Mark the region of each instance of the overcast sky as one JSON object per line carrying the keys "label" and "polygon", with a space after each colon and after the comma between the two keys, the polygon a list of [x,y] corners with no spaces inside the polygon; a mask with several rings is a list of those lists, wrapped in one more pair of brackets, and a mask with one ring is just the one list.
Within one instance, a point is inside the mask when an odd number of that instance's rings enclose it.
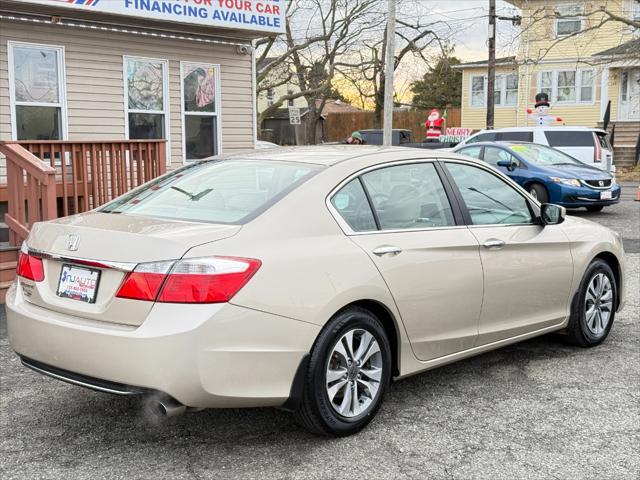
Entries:
{"label": "overcast sky", "polygon": [[[424,0],[417,0],[417,4],[421,5],[450,23],[454,31],[452,43],[456,45],[456,54],[462,61],[472,61],[486,59],[488,55],[487,37],[488,27],[488,0],[448,0],[444,1]],[[513,55],[518,45],[514,43],[515,31],[510,21],[497,20],[497,56]],[[497,0],[496,7],[498,15],[507,16],[512,16],[520,11],[504,0]]]}

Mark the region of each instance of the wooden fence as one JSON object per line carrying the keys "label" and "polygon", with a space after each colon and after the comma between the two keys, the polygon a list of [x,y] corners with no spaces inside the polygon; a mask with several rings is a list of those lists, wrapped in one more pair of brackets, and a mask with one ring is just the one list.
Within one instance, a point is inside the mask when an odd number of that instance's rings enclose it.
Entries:
{"label": "wooden fence", "polygon": [[[327,134],[327,141],[342,141],[354,131],[358,130],[375,128],[375,120],[373,111],[364,111],[360,112],[334,113],[328,114],[326,136]],[[412,131],[415,141],[422,141],[425,135],[424,123],[429,115],[429,110],[424,111],[420,110],[412,110],[410,111],[398,111],[393,113],[393,125],[394,129],[407,129]],[[461,112],[460,108],[449,108],[447,111],[447,127],[461,127]]]}

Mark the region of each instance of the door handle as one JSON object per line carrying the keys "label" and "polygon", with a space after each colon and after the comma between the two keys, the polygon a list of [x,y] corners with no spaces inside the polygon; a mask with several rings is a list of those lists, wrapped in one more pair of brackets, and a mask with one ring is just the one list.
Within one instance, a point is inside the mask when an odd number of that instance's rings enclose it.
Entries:
{"label": "door handle", "polygon": [[398,247],[394,246],[382,246],[373,250],[373,253],[378,256],[382,256],[388,254],[394,256],[400,254],[402,251],[402,249]]}
{"label": "door handle", "polygon": [[483,246],[488,249],[500,249],[505,246],[505,242],[501,240],[495,239],[489,239],[483,243]]}

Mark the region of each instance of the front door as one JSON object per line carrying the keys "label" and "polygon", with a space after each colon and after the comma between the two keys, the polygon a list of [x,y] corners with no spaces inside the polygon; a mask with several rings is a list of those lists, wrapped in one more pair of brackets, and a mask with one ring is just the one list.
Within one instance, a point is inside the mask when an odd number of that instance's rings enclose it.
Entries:
{"label": "front door", "polygon": [[535,223],[528,201],[518,190],[488,170],[467,164],[447,161],[446,166],[460,193],[470,217],[469,229],[480,244],[480,252],[484,273],[484,296],[479,325],[478,345],[483,345],[562,323],[567,316],[573,270],[573,264],[568,240],[560,226],[542,226]]}
{"label": "front door", "polygon": [[[476,239],[464,225],[457,225],[452,208],[433,162],[416,162],[379,168],[363,174],[361,184],[357,178],[335,194],[332,201],[339,214],[355,229],[365,231],[355,232],[351,237],[370,257],[383,277],[396,303],[416,357],[422,360],[428,360],[472,348],[475,344],[482,297],[482,269]],[[363,185],[374,208],[375,220],[364,221],[370,214]],[[349,205],[359,206],[354,210],[349,211]],[[360,210],[363,205],[367,205],[365,213]]]}
{"label": "front door", "polygon": [[618,118],[620,120],[640,120],[640,68],[623,70],[622,69],[620,77],[620,96]]}

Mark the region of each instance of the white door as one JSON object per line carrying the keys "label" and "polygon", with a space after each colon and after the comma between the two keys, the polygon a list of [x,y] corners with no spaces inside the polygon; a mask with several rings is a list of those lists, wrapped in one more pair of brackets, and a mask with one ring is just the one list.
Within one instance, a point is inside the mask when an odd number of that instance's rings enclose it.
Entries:
{"label": "white door", "polygon": [[636,69],[630,69],[621,71],[620,92],[620,97],[618,119],[621,120],[640,120],[640,68]]}

